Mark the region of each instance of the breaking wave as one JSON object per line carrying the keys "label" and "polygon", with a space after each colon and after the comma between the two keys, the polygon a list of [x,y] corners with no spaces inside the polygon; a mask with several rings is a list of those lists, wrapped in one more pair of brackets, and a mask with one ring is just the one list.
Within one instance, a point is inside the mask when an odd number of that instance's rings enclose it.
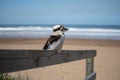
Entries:
{"label": "breaking wave", "polygon": [[[12,38],[16,37],[31,38],[47,37],[49,36],[52,31],[52,26],[0,26],[0,38],[7,37],[7,38],[10,37],[8,38],[12,37]],[[66,37],[81,38],[90,38],[94,39],[92,38],[97,39],[109,39],[120,40],[120,29],[110,28],[106,28],[100,27],[102,28],[95,27],[91,28],[93,27],[68,27],[70,26],[66,27],[70,29],[68,30],[70,31],[66,32]]]}

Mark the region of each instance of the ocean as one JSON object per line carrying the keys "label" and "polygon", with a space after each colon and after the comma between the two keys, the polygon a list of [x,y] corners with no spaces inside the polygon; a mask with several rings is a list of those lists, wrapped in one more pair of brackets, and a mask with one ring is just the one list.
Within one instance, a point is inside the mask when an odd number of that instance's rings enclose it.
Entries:
{"label": "ocean", "polygon": [[[69,29],[70,30],[65,33],[67,39],[68,38],[75,38],[90,39],[100,39],[115,40],[120,40],[120,25],[63,25]],[[0,38],[48,38],[50,35],[52,31],[52,27],[55,25],[0,25]]]}

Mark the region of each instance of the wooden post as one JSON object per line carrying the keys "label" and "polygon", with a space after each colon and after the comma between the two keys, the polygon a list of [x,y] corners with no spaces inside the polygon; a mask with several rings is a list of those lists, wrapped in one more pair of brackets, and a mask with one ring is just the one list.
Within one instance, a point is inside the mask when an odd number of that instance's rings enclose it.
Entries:
{"label": "wooden post", "polygon": [[87,58],[86,61],[86,76],[85,80],[95,80],[96,76],[96,73],[94,71],[94,57],[90,58]]}
{"label": "wooden post", "polygon": [[86,76],[89,76],[93,71],[94,73],[94,58],[87,58],[86,61]]}

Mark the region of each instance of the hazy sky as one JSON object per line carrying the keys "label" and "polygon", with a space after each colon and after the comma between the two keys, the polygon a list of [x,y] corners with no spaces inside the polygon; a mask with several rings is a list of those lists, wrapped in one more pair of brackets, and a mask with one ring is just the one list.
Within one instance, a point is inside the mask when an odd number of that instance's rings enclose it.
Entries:
{"label": "hazy sky", "polygon": [[0,24],[93,24],[98,25],[96,24],[106,25],[120,25],[120,0],[0,0]]}

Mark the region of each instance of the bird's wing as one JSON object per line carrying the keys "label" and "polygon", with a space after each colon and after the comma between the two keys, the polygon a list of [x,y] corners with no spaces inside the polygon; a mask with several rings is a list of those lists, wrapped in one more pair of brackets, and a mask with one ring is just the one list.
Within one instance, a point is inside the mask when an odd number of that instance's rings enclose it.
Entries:
{"label": "bird's wing", "polygon": [[43,48],[43,50],[44,50],[48,49],[49,45],[50,45],[55,42],[59,40],[58,39],[62,38],[61,37],[60,35],[51,35],[48,39]]}

